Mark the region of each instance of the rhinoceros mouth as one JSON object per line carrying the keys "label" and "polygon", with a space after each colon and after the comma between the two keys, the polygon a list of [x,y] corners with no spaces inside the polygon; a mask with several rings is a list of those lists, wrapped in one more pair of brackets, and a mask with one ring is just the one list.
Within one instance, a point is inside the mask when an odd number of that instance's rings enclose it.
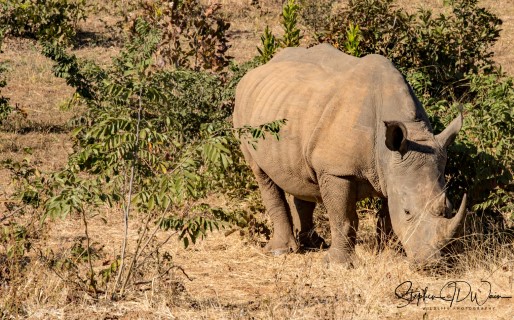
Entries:
{"label": "rhinoceros mouth", "polygon": [[[445,252],[445,248],[451,243],[460,232],[465,220],[466,212],[467,197],[465,193],[457,212],[453,218],[447,218],[442,216],[434,217],[436,220],[426,221],[418,221],[417,227],[411,228],[410,232],[403,243],[405,247],[409,241],[414,241],[408,246],[412,250],[406,250],[412,267],[421,270],[428,268],[431,269],[441,266],[448,265]],[[417,228],[430,223],[436,229],[435,238],[428,239],[424,239],[426,242],[419,238],[420,232],[423,232]],[[422,240],[420,244],[419,240]]]}

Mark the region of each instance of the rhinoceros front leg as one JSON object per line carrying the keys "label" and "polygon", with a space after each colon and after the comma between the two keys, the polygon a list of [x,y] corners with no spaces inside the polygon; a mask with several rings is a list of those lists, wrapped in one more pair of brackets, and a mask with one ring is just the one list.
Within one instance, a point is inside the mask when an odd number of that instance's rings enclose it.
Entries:
{"label": "rhinoceros front leg", "polygon": [[358,227],[358,217],[356,211],[356,192],[355,183],[351,180],[330,175],[323,175],[320,180],[320,189],[323,202],[328,212],[331,235],[331,245],[326,259],[330,262],[340,263],[352,268],[354,256],[356,239],[356,234]]}
{"label": "rhinoceros front leg", "polygon": [[289,208],[284,191],[280,188],[259,168],[254,167],[253,170],[260,189],[263,202],[267,210],[273,225],[273,236],[264,249],[275,255],[278,255],[298,250],[298,245],[293,234]]}
{"label": "rhinoceros front leg", "polygon": [[388,206],[387,200],[384,200],[380,209],[377,214],[377,226],[376,231],[377,233],[376,237],[377,245],[377,251],[380,252],[384,250],[387,244],[392,238],[394,234],[393,231]]}
{"label": "rhinoceros front leg", "polygon": [[297,237],[303,249],[325,249],[327,246],[323,238],[315,231],[314,227],[313,214],[316,204],[316,203],[303,200],[288,194],[288,201],[290,205],[293,228],[293,232]]}

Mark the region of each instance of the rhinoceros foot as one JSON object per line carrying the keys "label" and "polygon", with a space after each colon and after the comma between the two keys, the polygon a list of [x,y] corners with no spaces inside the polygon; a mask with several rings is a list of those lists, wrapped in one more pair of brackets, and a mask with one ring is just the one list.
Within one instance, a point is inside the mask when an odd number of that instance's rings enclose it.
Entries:
{"label": "rhinoceros foot", "polygon": [[274,236],[270,241],[265,247],[265,251],[271,254],[276,256],[285,254],[298,251],[299,247],[297,242],[295,238],[291,236],[291,237],[286,238],[278,236]]}
{"label": "rhinoceros foot", "polygon": [[299,235],[299,241],[301,246],[303,250],[318,250],[327,249],[328,247],[327,243],[325,241],[316,231],[312,230],[311,231],[305,232],[301,232]]}
{"label": "rhinoceros foot", "polygon": [[348,252],[333,248],[329,249],[327,254],[324,259],[327,264],[330,265],[332,264],[344,267],[345,268],[350,269],[354,268],[357,262],[357,258],[353,252]]}

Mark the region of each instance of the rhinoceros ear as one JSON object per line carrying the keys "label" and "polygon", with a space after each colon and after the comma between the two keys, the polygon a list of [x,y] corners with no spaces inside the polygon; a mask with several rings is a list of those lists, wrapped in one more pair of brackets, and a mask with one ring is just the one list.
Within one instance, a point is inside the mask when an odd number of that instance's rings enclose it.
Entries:
{"label": "rhinoceros ear", "polygon": [[446,149],[455,139],[458,133],[462,126],[463,123],[462,108],[460,113],[442,132],[435,136],[436,139],[439,143],[442,146]]}
{"label": "rhinoceros ear", "polygon": [[386,138],[385,143],[388,149],[392,151],[398,151],[402,156],[407,152],[408,146],[407,134],[407,130],[405,126],[402,122],[392,121],[384,121],[386,128],[386,132],[385,136]]}

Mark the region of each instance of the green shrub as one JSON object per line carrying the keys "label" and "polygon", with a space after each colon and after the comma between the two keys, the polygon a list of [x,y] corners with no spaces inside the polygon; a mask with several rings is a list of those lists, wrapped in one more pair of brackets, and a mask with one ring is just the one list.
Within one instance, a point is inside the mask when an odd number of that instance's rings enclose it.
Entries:
{"label": "green shrub", "polygon": [[284,5],[282,15],[282,20],[281,22],[284,30],[284,34],[282,40],[281,38],[280,45],[283,47],[298,47],[302,38],[301,31],[297,25],[299,6],[295,0],[288,0],[286,4]]}
{"label": "green shrub", "polygon": [[[74,151],[69,157],[67,167],[45,179],[49,186],[39,198],[43,199],[45,214],[51,217],[64,217],[73,212],[82,216],[88,240],[86,213],[104,209],[105,205],[122,208],[124,212],[124,226],[127,231],[129,218],[135,211],[146,220],[146,226],[151,222],[164,229],[176,230],[185,247],[228,222],[242,227],[242,221],[257,228],[263,227],[251,215],[241,218],[238,211],[223,210],[204,203],[206,197],[212,192],[225,192],[248,185],[248,170],[243,164],[234,133],[259,139],[268,133],[276,137],[283,122],[264,124],[260,127],[234,129],[228,120],[232,112],[235,83],[244,71],[233,67],[234,81],[227,81],[225,73],[221,75],[203,71],[157,67],[154,58],[162,39],[161,32],[142,19],[137,19],[134,31],[119,54],[108,67],[101,67],[90,61],[81,60],[65,51],[62,47],[50,42],[43,43],[45,55],[55,61],[54,73],[76,89],[75,101],[84,105],[87,111],[74,120],[76,127],[73,131]],[[113,291],[122,295],[138,258],[143,232],[131,262],[127,267],[125,239],[119,264],[118,276]],[[93,288],[96,296],[97,276],[106,274],[95,274],[88,254],[90,267],[86,287]],[[118,271],[118,261],[112,267]],[[119,287],[120,276],[125,279]]]}
{"label": "green shrub", "polygon": [[[473,210],[478,213],[499,214],[514,220],[514,151],[514,88],[514,83],[512,78],[493,73],[488,75],[475,75],[469,76],[470,86],[470,94],[474,95],[472,101],[466,104],[465,120],[462,132],[460,133],[456,144],[451,147],[448,163],[447,171],[451,177],[449,188],[452,192],[460,194],[467,192],[473,205]],[[434,107],[429,109],[447,125],[455,113]]]}
{"label": "green shrub", "polygon": [[[200,197],[205,194],[205,183],[199,173],[204,162],[196,158],[203,149],[202,135],[206,129],[202,124],[223,116],[219,114],[224,112],[223,106],[219,105],[221,87],[216,75],[187,71],[165,71],[154,68],[152,57],[161,39],[160,34],[139,19],[134,38],[126,45],[111,67],[104,69],[89,61],[85,62],[67,54],[59,47],[46,44],[44,53],[58,63],[54,70],[57,75],[65,78],[70,85],[76,87],[81,100],[87,107],[87,111],[77,122],[78,126],[74,131],[76,152],[70,156],[69,167],[60,175],[66,182],[60,194],[47,203],[48,213],[53,216],[64,215],[73,210],[81,210],[81,205],[101,202],[114,203],[124,200],[123,190],[128,182],[124,177],[133,169],[133,205],[139,211],[165,210],[169,205],[180,206],[190,196]],[[208,141],[217,147],[220,154],[226,155],[220,136]],[[96,178],[81,179],[78,172],[84,172]],[[203,90],[205,95],[193,95],[193,90]]]}
{"label": "green shrub", "polygon": [[182,0],[178,1],[156,0],[154,1],[139,1],[128,17],[132,32],[134,33],[137,19],[143,18],[153,27],[161,32],[161,39],[156,52],[162,62],[170,64],[180,68],[187,68],[195,70],[206,70],[221,71],[229,65],[230,57],[226,54],[229,47],[227,33],[231,23],[226,22],[220,13],[220,4],[203,5],[197,0]]}
{"label": "green shrub", "polygon": [[257,58],[261,63],[266,63],[273,57],[279,47],[285,48],[288,47],[298,47],[302,38],[301,31],[298,27],[298,14],[300,7],[295,0],[289,0],[283,7],[283,10],[281,14],[281,22],[284,33],[283,37],[278,39],[272,33],[268,26],[265,27],[264,33],[261,37],[261,42],[262,48],[257,47],[258,53],[259,54]]}
{"label": "green shrub", "polygon": [[[0,64],[0,124],[5,120],[12,110],[11,106],[9,104],[9,99],[1,95],[1,89],[7,85],[6,75],[5,74],[7,70],[7,63],[3,61]],[[0,26],[0,53],[2,53],[2,45],[4,40],[5,26]]]}
{"label": "green shrub", "polygon": [[5,87],[7,83],[5,73],[7,71],[7,67],[6,63],[2,62],[0,62],[0,124],[4,121],[11,112],[12,108],[9,103],[9,99],[1,95],[1,88]]}
{"label": "green shrub", "polygon": [[467,192],[469,196],[469,202],[476,213],[488,219],[492,218],[498,220],[501,216],[514,220],[514,182],[513,178],[514,168],[514,155],[511,150],[514,140],[514,129],[513,125],[514,111],[514,84],[512,78],[504,75],[498,70],[493,68],[490,70],[467,74],[464,80],[455,85],[465,94],[457,101],[455,97],[440,95],[431,95],[430,90],[432,84],[430,78],[424,73],[414,69],[408,70],[407,79],[425,107],[431,119],[432,124],[436,133],[442,131],[458,113],[457,108],[451,106],[457,103],[464,104],[464,125],[455,143],[450,146],[446,170],[450,196],[457,204],[463,193]]}
{"label": "green shrub", "polygon": [[[15,191],[13,195],[14,199],[19,200],[19,206],[11,205],[10,209],[20,209],[20,206],[29,205],[35,208],[39,207],[42,201],[41,197],[43,189],[46,187],[44,183],[41,179],[41,173],[27,158],[20,162],[16,162],[11,159],[8,159],[0,162],[0,165],[11,172],[12,180]],[[25,150],[27,152],[31,153],[29,150]]]}
{"label": "green shrub", "polygon": [[[89,61],[82,61],[67,53],[60,47],[47,43],[44,50],[45,54],[57,63],[54,69],[55,74],[66,79],[67,83],[76,88],[81,101],[87,106],[87,112],[77,119],[77,126],[74,131],[75,151],[70,157],[68,168],[54,176],[57,193],[45,203],[49,216],[63,216],[73,211],[81,211],[87,205],[123,203],[127,196],[128,176],[132,177],[132,205],[135,210],[143,212],[164,211],[180,211],[183,206],[188,206],[192,212],[209,214],[218,211],[196,210],[204,206],[190,205],[198,202],[210,192],[221,187],[228,191],[244,183],[248,171],[244,168],[229,119],[232,111],[235,82],[226,82],[223,76],[191,70],[168,70],[155,67],[152,57],[161,42],[160,33],[142,20],[138,20],[135,34],[109,68],[102,68]],[[277,135],[281,123],[265,125],[261,128],[242,128],[236,132],[261,138],[266,132]],[[187,241],[194,241],[197,234],[192,233]],[[170,224],[184,229],[183,224]],[[239,71],[234,73],[238,77],[242,76]],[[182,216],[173,219],[186,219]]]}
{"label": "green shrub", "polygon": [[[34,258],[36,244],[44,233],[39,222],[40,214],[38,210],[32,209],[32,206],[38,206],[40,201],[38,193],[40,186],[41,179],[36,177],[40,172],[26,159],[18,163],[11,160],[0,160],[0,168],[9,170],[11,174],[10,183],[15,191],[14,196],[7,192],[7,200],[2,200],[2,214],[0,214],[0,277],[3,287],[15,286],[19,283],[19,279],[26,276],[26,272],[30,271],[30,261]],[[19,295],[3,290],[1,299],[0,316],[3,317],[27,315],[24,304],[19,301]],[[5,199],[6,193],[2,192],[2,198]]]}
{"label": "green shrub", "polygon": [[347,31],[347,35],[346,39],[344,43],[345,52],[353,56],[359,57],[361,54],[359,47],[361,39],[361,32],[358,26],[351,23],[350,24],[349,28]]}
{"label": "green shrub", "polygon": [[300,6],[300,16],[302,24],[306,27],[309,33],[311,33],[314,38],[320,37],[323,33],[327,31],[327,28],[330,24],[333,17],[333,12],[334,8],[338,2],[337,0],[302,0],[299,2]]}
{"label": "green shrub", "polygon": [[350,1],[349,5],[335,12],[321,30],[315,33],[316,42],[328,42],[343,51],[347,51],[346,44],[351,34],[350,26],[357,26],[360,30],[359,52],[363,55],[374,53],[386,56],[398,67],[406,73],[413,69],[423,73],[432,84],[428,89],[431,95],[454,94],[458,98],[465,94],[457,84],[465,81],[468,73],[476,73],[485,68],[491,70],[492,46],[499,36],[501,20],[485,9],[477,6],[478,0],[453,0],[447,2],[451,10],[450,14],[440,14],[435,18],[430,10],[420,9],[415,14],[409,14],[394,5],[394,0],[364,0],[362,1]]}
{"label": "green shrub", "polygon": [[262,48],[257,48],[259,56],[259,60],[261,63],[265,63],[269,61],[274,55],[279,47],[278,41],[277,41],[275,36],[273,35],[268,26],[267,25],[262,36],[261,37],[261,42]]}
{"label": "green shrub", "polygon": [[61,43],[66,42],[72,42],[77,30],[77,23],[81,20],[85,20],[86,16],[86,0],[2,0],[0,3],[0,26],[4,26],[7,35],[26,38],[56,41]]}

